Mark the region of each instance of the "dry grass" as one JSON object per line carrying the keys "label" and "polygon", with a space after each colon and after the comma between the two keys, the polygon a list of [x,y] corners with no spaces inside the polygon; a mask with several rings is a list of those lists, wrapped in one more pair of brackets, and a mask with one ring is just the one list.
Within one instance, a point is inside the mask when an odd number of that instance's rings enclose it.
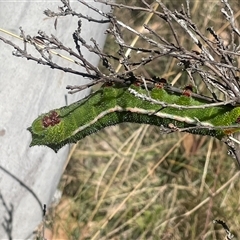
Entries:
{"label": "dry grass", "polygon": [[[228,157],[226,147],[220,142],[209,137],[203,137],[177,133],[169,135],[162,135],[158,128],[152,126],[129,124],[123,124],[103,130],[80,141],[64,173],[59,187],[64,192],[60,203],[48,216],[52,239],[193,239],[224,239],[225,232],[221,226],[213,224],[213,219],[222,219],[227,223],[236,239],[240,238],[240,193],[240,186],[239,175],[234,160]],[[227,42],[228,38],[228,27],[224,28],[223,19],[219,11],[220,7],[220,1],[194,1],[191,9],[192,19],[203,32],[209,25],[221,30],[220,34]],[[158,75],[166,77],[171,81],[178,80],[176,84],[181,86],[186,84],[186,74],[177,66],[175,59],[155,60],[154,65],[150,65],[138,71],[146,76]],[[138,13],[116,9],[115,14],[120,20],[128,19],[128,23],[135,28],[140,28],[146,16]],[[164,36],[170,38],[163,25],[159,25],[157,19],[152,19],[150,23],[152,28],[159,29]],[[108,38],[105,51],[117,51],[112,38]],[[170,9],[179,8],[179,1],[164,1]],[[194,48],[183,33],[180,40],[189,48]],[[235,12],[239,15],[239,1],[230,1]],[[133,37],[129,35],[129,43]],[[126,5],[129,1],[123,1]],[[136,44],[142,45],[141,41]]]}

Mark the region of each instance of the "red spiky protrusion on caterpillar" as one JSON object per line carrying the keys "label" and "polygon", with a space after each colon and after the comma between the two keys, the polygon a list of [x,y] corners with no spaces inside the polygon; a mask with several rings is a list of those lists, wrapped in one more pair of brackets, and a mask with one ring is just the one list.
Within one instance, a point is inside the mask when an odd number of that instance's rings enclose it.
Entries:
{"label": "red spiky protrusion on caterpillar", "polygon": [[58,113],[55,111],[51,111],[49,115],[44,116],[42,120],[43,126],[47,128],[47,127],[56,125],[56,124],[60,123],[60,119]]}

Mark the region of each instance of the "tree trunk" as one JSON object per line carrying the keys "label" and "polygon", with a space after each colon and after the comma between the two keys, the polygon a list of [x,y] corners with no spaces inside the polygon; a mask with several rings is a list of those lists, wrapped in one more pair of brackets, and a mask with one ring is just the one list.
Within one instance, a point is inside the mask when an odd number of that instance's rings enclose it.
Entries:
{"label": "tree trunk", "polygon": [[[80,76],[69,74],[40,65],[34,62],[12,56],[13,49],[0,41],[0,115],[0,211],[0,238],[19,239],[33,238],[33,232],[41,221],[43,204],[50,205],[60,179],[70,149],[69,145],[61,149],[57,154],[47,147],[40,146],[29,148],[31,137],[30,133],[26,130],[37,116],[52,109],[66,105],[65,94],[67,94],[66,85],[81,85],[88,81]],[[43,30],[48,35],[53,34],[62,42],[73,49],[76,49],[71,35],[77,27],[78,17],[58,17],[56,30],[54,26],[55,18],[48,18],[42,12],[47,9],[58,11],[58,7],[63,3],[54,1],[20,1],[18,2],[0,2],[0,27],[19,35],[19,27],[22,27],[26,34],[37,35],[37,30]],[[92,36],[98,43],[101,48],[105,40],[104,32],[107,26],[82,20],[82,37],[88,41]],[[71,5],[73,9],[85,15],[93,17],[100,18],[96,13],[88,9],[75,0]],[[67,103],[69,104],[89,94],[89,89],[73,95],[67,95]],[[97,66],[99,58],[82,49],[85,56],[93,65]],[[80,70],[79,66],[60,58],[58,64]],[[109,8],[103,5],[92,2],[91,4],[103,11],[108,12]],[[6,38],[10,39],[18,45],[23,46],[23,43],[4,34]]]}

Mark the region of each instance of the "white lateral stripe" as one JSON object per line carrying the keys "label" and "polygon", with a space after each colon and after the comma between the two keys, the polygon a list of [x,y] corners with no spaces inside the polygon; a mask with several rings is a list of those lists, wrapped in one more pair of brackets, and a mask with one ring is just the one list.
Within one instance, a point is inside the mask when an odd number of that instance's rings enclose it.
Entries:
{"label": "white lateral stripe", "polygon": [[214,126],[210,123],[206,122],[201,122],[201,123],[195,119],[192,118],[179,116],[166,113],[160,112],[162,111],[156,112],[156,110],[148,110],[137,108],[126,108],[126,110],[131,112],[140,113],[144,115],[153,115],[159,117],[159,118],[168,119],[174,120],[180,122],[184,122],[188,124],[196,124],[200,123],[202,125],[200,126],[212,127]]}
{"label": "white lateral stripe", "polygon": [[214,126],[210,123],[206,122],[201,122],[201,123],[195,119],[192,118],[179,116],[161,112],[162,111],[156,112],[156,110],[147,110],[135,107],[133,108],[129,107],[127,108],[123,108],[119,106],[115,106],[115,107],[108,109],[102,112],[98,115],[92,120],[88,123],[84,124],[86,125],[81,126],[74,131],[71,136],[73,136],[79,132],[80,132],[89,127],[98,121],[102,118],[110,113],[117,112],[122,112],[126,111],[127,112],[138,113],[144,115],[153,115],[159,117],[159,118],[168,119],[174,120],[179,122],[183,122],[189,124],[196,124],[196,125],[200,123],[201,126],[209,127],[213,127]]}
{"label": "white lateral stripe", "polygon": [[202,109],[214,107],[219,106],[224,106],[228,104],[232,104],[233,102],[232,100],[221,102],[208,103],[204,104],[196,105],[181,105],[174,103],[169,103],[162,101],[157,100],[151,97],[152,96],[147,96],[146,94],[140,93],[134,89],[133,89],[129,87],[128,90],[128,91],[136,97],[154,104],[157,104],[163,107],[168,107],[175,108],[180,110],[185,109]]}
{"label": "white lateral stripe", "polygon": [[115,108],[111,108],[102,112],[93,119],[93,120],[86,124],[81,126],[77,129],[75,130],[71,136],[73,136],[79,132],[87,128],[88,127],[89,127],[105,116],[110,113],[117,111],[121,112],[122,111],[124,110],[121,107],[117,106],[113,107]]}

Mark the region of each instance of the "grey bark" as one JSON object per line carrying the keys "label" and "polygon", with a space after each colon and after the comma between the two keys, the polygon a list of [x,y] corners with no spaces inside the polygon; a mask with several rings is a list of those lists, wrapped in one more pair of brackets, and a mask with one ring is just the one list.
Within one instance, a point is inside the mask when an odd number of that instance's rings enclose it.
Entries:
{"label": "grey bark", "polygon": [[[79,85],[86,83],[86,79],[80,77],[55,70],[49,68],[24,59],[12,56],[13,49],[0,41],[0,164],[0,239],[8,238],[19,239],[33,238],[32,233],[41,221],[42,217],[42,208],[43,204],[49,206],[63,171],[63,169],[70,147],[66,146],[60,150],[57,154],[47,147],[38,147],[29,148],[29,144],[31,140],[31,134],[26,130],[37,116],[52,109],[66,105],[65,100],[65,94],[67,94],[66,85]],[[54,29],[54,19],[47,18],[43,13],[44,10],[49,9],[57,11],[57,7],[63,5],[58,1],[21,1],[17,2],[0,2],[0,27],[19,35],[19,29],[20,25],[29,35],[37,35],[37,31],[40,29],[50,35],[51,33],[56,36],[64,43],[74,49],[75,47],[72,40],[72,33],[77,27],[77,18],[70,17],[60,18],[58,20],[57,30]],[[108,25],[92,23],[83,20],[82,34],[83,38],[89,40],[92,36],[102,47],[105,40],[104,31]],[[97,14],[88,9],[75,0],[71,6],[85,15],[90,15],[95,18]],[[81,98],[87,95],[89,90],[72,95],[68,95],[68,104]],[[95,55],[85,52],[84,56],[96,66],[99,60]],[[110,10],[105,6],[92,2],[93,5],[106,12]],[[59,62],[79,70],[77,66],[60,59]],[[23,44],[18,40],[11,38],[16,44]]]}

